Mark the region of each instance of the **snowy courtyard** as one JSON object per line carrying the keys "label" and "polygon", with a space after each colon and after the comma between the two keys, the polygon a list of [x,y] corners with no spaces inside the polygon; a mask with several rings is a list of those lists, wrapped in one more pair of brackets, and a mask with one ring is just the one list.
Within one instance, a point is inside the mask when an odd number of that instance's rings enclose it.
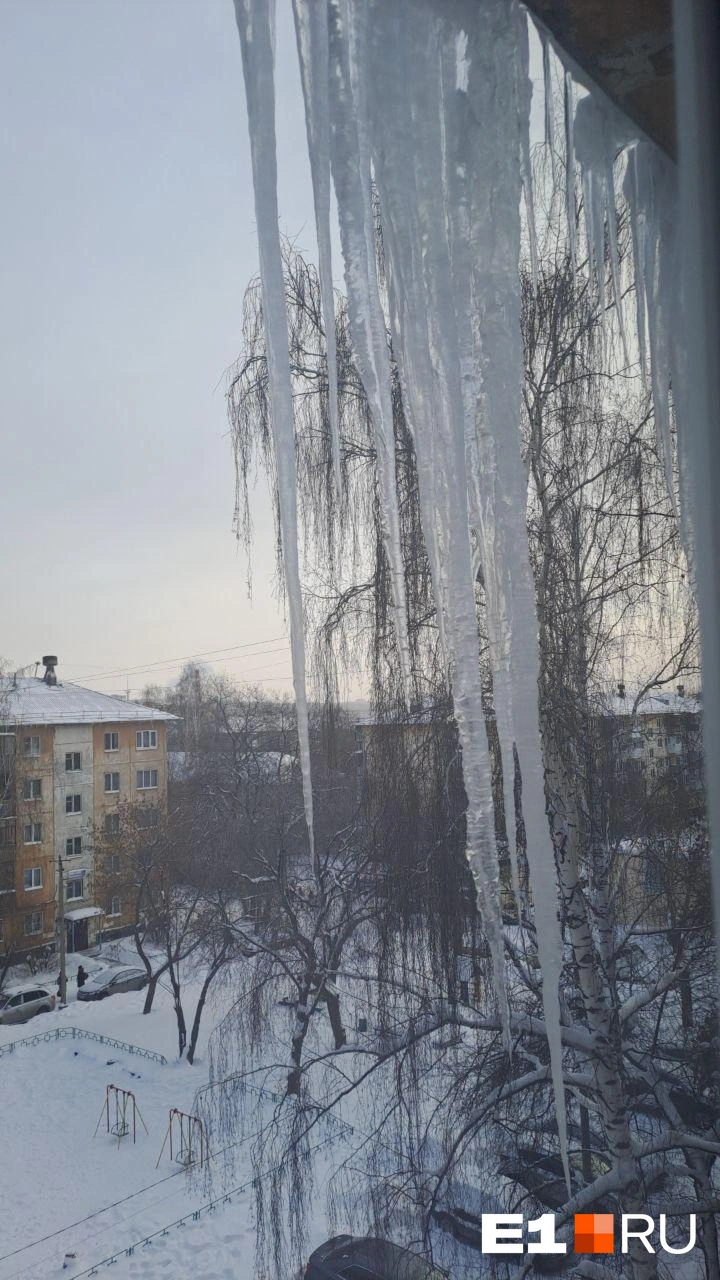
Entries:
{"label": "snowy courtyard", "polygon": [[[3,1179],[3,1237],[0,1249],[0,1280],[48,1280],[52,1276],[80,1277],[102,1271],[110,1258],[115,1260],[114,1276],[153,1278],[202,1275],[204,1280],[224,1280],[255,1275],[254,1198],[252,1188],[231,1190],[251,1181],[250,1165],[243,1149],[234,1153],[232,1188],[223,1175],[228,1153],[210,1151],[209,1174],[187,1172],[166,1149],[157,1164],[167,1131],[170,1107],[192,1113],[195,1091],[208,1078],[203,1057],[192,1067],[176,1060],[176,1029],[169,994],[161,988],[152,1014],[142,1017],[143,993],[130,993],[96,1004],[77,1003],[21,1026],[0,1027],[0,1049],[28,1038],[48,1037],[0,1055],[0,1091],[4,1103],[0,1131],[5,1168],[15,1170],[13,1179]],[[120,1140],[106,1131],[105,1092],[108,1083],[134,1092],[139,1112],[135,1145],[131,1133]],[[70,1027],[122,1041],[167,1057],[167,1065],[91,1039],[71,1036]],[[320,1213],[313,1234],[317,1244],[328,1235]],[[50,1039],[58,1029],[68,1029],[65,1039]],[[239,1146],[250,1147],[251,1134]],[[198,1211],[218,1199],[213,1209]]]}

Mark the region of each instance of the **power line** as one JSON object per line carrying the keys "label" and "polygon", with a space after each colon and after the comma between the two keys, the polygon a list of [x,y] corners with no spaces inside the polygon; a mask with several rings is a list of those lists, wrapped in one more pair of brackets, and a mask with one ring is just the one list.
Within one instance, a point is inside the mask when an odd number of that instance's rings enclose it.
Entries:
{"label": "power line", "polygon": [[[204,666],[217,663],[230,662],[237,660],[244,660],[258,656],[271,656],[277,653],[286,653],[288,663],[290,659],[285,646],[263,650],[251,654],[239,654],[229,658],[218,658],[205,660]],[[182,671],[187,663],[179,662],[171,665],[153,669],[153,674],[158,677],[167,672]],[[141,668],[134,672],[128,672],[126,676],[141,676],[148,668]],[[103,677],[90,677],[90,680],[109,679],[121,679],[121,676],[110,675]],[[252,668],[249,670],[256,670],[261,668]]]}
{"label": "power line", "polygon": [[212,655],[229,653],[262,645],[272,644],[278,641],[288,639],[284,634],[240,645],[229,646],[225,648],[166,658],[149,663],[144,666],[128,667],[108,670],[97,673],[86,671],[75,677],[73,682],[88,678],[95,679],[101,679],[141,673],[156,667],[162,667],[167,664],[178,663],[211,657]]}

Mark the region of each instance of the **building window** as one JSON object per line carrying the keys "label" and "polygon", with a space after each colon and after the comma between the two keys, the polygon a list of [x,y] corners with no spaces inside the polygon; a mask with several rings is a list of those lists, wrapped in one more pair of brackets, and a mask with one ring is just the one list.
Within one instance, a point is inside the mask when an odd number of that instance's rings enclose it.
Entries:
{"label": "building window", "polygon": [[159,814],[157,809],[152,807],[147,807],[138,811],[137,816],[137,824],[139,829],[152,829],[158,826],[159,818]]}
{"label": "building window", "polygon": [[68,752],[65,756],[65,770],[69,772],[74,771],[80,771],[82,768],[82,752]]}
{"label": "building window", "polygon": [[23,875],[24,889],[26,891],[41,889],[43,885],[43,872],[42,867],[25,868]]}
{"label": "building window", "polygon": [[157,747],[157,730],[143,730],[136,732],[136,749],[153,749]]}
{"label": "building window", "polygon": [[157,788],[158,782],[158,769],[137,770],[137,790]]}
{"label": "building window", "polygon": [[66,838],[66,856],[71,857],[80,855],[82,851],[82,836],[74,836]]}
{"label": "building window", "polygon": [[107,916],[117,916],[121,915],[121,901],[119,896],[112,896],[109,900],[108,909],[106,913]]}
{"label": "building window", "polygon": [[74,900],[81,899],[85,896],[84,883],[84,873],[79,873],[66,881],[66,900]]}
{"label": "building window", "polygon": [[119,792],[120,788],[120,776],[119,772],[109,772],[104,774],[104,789],[106,793],[111,792]]}
{"label": "building window", "polygon": [[104,819],[104,831],[106,835],[115,835],[119,833],[120,827],[120,818],[118,813],[106,813]]}
{"label": "building window", "polygon": [[65,800],[66,810],[67,814],[80,813],[82,810],[82,795],[78,793],[66,794]]}
{"label": "building window", "polygon": [[104,733],[104,751],[115,751],[119,750],[119,735],[117,731],[113,731]]}
{"label": "building window", "polygon": [[23,747],[23,754],[27,757],[40,756],[40,739],[39,735],[31,735],[24,738]]}
{"label": "building window", "polygon": [[106,869],[112,873],[119,873],[121,866],[120,854],[110,854],[106,860]]}
{"label": "building window", "polygon": [[40,911],[25,914],[24,921],[24,932],[25,936],[39,935],[43,933],[43,913]]}
{"label": "building window", "polygon": [[24,780],[23,785],[23,800],[33,800],[41,798],[42,790],[42,780],[38,778],[29,778]]}
{"label": "building window", "polygon": [[2,917],[0,917],[0,942],[4,941],[4,922]]}
{"label": "building window", "polygon": [[42,843],[42,823],[38,822],[24,823],[24,844],[37,844]]}

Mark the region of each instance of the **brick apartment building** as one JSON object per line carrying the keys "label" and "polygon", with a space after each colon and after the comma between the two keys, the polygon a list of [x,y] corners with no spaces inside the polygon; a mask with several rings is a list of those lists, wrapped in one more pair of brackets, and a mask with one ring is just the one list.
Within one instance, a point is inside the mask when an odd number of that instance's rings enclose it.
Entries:
{"label": "brick apartment building", "polygon": [[123,806],[130,804],[163,811],[167,800],[166,722],[176,718],[164,712],[58,680],[55,657],[46,657],[43,677],[6,677],[0,680],[0,954],[9,950],[19,958],[56,942],[60,925],[57,914],[59,868],[62,861],[64,884],[64,923],[69,951],[81,951],[127,924],[130,905],[108,889],[107,876],[97,875],[93,857],[95,832],[113,833],[118,827]]}

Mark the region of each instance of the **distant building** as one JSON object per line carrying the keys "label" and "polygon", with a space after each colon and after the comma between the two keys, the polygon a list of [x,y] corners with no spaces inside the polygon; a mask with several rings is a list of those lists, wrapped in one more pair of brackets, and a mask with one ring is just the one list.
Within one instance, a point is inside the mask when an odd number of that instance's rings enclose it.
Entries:
{"label": "distant building", "polygon": [[[102,933],[114,932],[124,924],[128,905],[116,893],[100,901],[95,893],[94,836],[97,831],[111,832],[118,827],[122,805],[138,804],[164,810],[167,798],[166,723],[177,718],[168,713],[57,680],[55,657],[45,657],[43,677],[11,677],[0,680],[0,946],[20,956],[57,942],[57,929],[65,927],[69,951],[81,951],[93,945]],[[64,878],[64,922],[57,921],[57,879],[61,858]]]}
{"label": "distant building", "polygon": [[664,782],[696,790],[702,786],[702,705],[700,697],[687,691],[682,683],[673,690],[650,690],[638,699],[627,691],[624,684],[620,683],[615,694],[611,697],[602,717],[605,733],[612,739],[612,756],[618,781],[651,792],[660,789]]}

